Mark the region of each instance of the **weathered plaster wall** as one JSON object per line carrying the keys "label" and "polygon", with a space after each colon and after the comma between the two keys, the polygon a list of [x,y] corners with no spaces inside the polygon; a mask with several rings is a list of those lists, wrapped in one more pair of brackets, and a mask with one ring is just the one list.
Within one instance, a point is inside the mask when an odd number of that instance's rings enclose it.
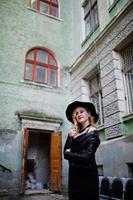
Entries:
{"label": "weathered plaster wall", "polygon": [[[22,124],[17,114],[19,112],[26,112],[32,113],[32,115],[40,114],[54,118],[62,119],[66,124],[61,126],[60,130],[62,131],[62,146],[63,146],[67,131],[69,127],[65,117],[65,108],[69,100],[69,83],[68,67],[71,63],[73,58],[72,39],[72,4],[70,0],[66,1],[60,0],[60,19],[55,19],[45,15],[37,13],[29,8],[29,0],[25,0],[19,1],[20,0],[8,1],[2,0],[0,3],[0,25],[1,29],[0,34],[0,47],[1,45],[0,54],[0,111],[0,162],[1,170],[0,187],[7,190],[7,194],[12,189],[19,190],[21,173],[22,145],[22,136],[23,138]],[[54,54],[58,61],[60,76],[59,75],[60,83],[60,87],[58,88],[45,87],[34,84],[30,84],[24,81],[24,72],[25,56],[28,50],[34,47],[41,47],[49,49]],[[63,164],[62,176],[64,185],[67,185],[66,171],[66,165]],[[9,181],[2,182],[10,174]]]}
{"label": "weathered plaster wall", "polygon": [[132,161],[132,157],[133,141],[133,137],[131,136],[127,137],[123,136],[123,137],[115,139],[113,139],[109,141],[102,142],[97,153],[97,161],[99,165],[103,165],[103,170],[104,176],[120,177],[124,177],[129,178],[129,171],[127,163],[131,163]]}

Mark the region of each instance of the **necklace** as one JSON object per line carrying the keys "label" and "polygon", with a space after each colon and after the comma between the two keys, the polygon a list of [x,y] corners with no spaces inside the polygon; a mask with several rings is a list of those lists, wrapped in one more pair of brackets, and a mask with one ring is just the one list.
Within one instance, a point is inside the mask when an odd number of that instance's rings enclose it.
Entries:
{"label": "necklace", "polygon": [[79,131],[82,132],[87,128],[91,126],[90,124],[88,125],[84,128]]}

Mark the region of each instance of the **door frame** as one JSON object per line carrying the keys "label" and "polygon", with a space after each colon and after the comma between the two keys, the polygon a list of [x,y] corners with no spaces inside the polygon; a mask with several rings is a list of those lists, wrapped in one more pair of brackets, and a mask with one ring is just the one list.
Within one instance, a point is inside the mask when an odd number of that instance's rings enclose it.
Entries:
{"label": "door frame", "polygon": [[[23,132],[22,147],[22,159],[21,174],[20,191],[20,192],[22,195],[25,191],[26,174],[26,162],[28,149],[29,137],[30,130],[38,130],[42,131],[43,129],[39,130],[41,129],[33,128],[35,129],[31,128],[24,128]],[[59,143],[60,149],[60,170],[61,170],[57,185],[59,186],[54,188],[55,187],[51,184],[53,183],[50,183],[50,190],[54,192],[55,191],[61,192],[61,182],[62,166],[62,156],[61,158],[62,152],[62,148],[61,139],[60,141],[60,145]],[[52,136],[52,134],[56,133],[57,135],[57,132],[52,131],[50,130],[46,130],[45,128],[45,131],[49,131],[51,135],[50,138],[50,140],[51,140]],[[52,172],[50,171],[50,179],[51,181],[51,176],[53,176],[54,177]],[[60,136],[62,140],[62,136],[61,132],[58,132],[59,136],[60,134]],[[51,145],[51,141],[50,142],[50,151],[51,151]],[[51,157],[51,153],[52,152],[50,152],[49,157]],[[50,165],[50,170],[51,170],[51,166]]]}

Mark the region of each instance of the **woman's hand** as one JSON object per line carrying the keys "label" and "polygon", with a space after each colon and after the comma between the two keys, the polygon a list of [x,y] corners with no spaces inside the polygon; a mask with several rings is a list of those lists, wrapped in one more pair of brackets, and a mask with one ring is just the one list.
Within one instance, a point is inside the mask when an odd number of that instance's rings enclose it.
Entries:
{"label": "woman's hand", "polygon": [[73,137],[77,135],[77,132],[74,130],[72,130],[68,133],[69,137]]}
{"label": "woman's hand", "polygon": [[66,149],[65,152],[70,152],[71,151],[70,147],[69,149]]}

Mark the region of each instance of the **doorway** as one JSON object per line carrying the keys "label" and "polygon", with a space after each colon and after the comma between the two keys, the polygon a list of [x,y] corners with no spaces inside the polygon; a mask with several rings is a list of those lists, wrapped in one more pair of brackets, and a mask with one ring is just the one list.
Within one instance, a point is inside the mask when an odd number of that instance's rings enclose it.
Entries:
{"label": "doorway", "polygon": [[25,193],[23,192],[28,189],[33,190],[40,190],[47,189],[52,191],[61,192],[61,133],[59,132],[57,133],[46,130],[30,129],[25,129],[24,133],[23,142],[22,170],[21,183],[21,193]]}
{"label": "doorway", "polygon": [[47,131],[31,130],[29,132],[29,138],[27,155],[26,166],[26,170],[27,174],[26,179],[26,189],[49,189],[50,177],[50,135],[51,133]]}

